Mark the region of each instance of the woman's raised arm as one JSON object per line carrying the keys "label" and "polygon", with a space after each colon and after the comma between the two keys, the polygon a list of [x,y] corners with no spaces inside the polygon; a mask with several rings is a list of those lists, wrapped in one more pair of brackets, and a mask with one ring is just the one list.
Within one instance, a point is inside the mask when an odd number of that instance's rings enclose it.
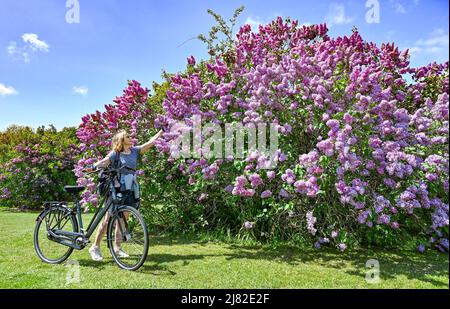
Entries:
{"label": "woman's raised arm", "polygon": [[163,134],[163,131],[161,130],[147,142],[141,145],[140,148],[140,153],[142,154],[146,152],[150,147],[154,145],[155,141]]}
{"label": "woman's raised arm", "polygon": [[103,159],[93,164],[96,169],[98,167],[103,168],[109,166],[110,162],[110,160],[108,156]]}

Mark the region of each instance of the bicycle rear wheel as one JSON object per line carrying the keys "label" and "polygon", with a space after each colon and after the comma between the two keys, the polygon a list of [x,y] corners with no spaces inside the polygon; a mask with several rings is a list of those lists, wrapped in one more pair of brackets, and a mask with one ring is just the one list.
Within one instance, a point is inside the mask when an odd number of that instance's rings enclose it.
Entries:
{"label": "bicycle rear wheel", "polygon": [[75,216],[67,209],[63,207],[51,207],[42,212],[41,214],[37,219],[34,234],[34,244],[35,250],[39,258],[44,262],[52,264],[56,264],[64,262],[70,255],[73,251],[73,248],[60,244],[53,239],[49,231],[57,230],[71,232],[78,232],[78,225]]}
{"label": "bicycle rear wheel", "polygon": [[[107,236],[108,245],[112,256],[115,262],[123,269],[135,271],[140,268],[147,258],[149,243],[147,227],[145,222],[138,210],[130,206],[121,206],[118,210],[118,216],[113,215],[108,222]],[[121,252],[117,252],[119,248]]]}

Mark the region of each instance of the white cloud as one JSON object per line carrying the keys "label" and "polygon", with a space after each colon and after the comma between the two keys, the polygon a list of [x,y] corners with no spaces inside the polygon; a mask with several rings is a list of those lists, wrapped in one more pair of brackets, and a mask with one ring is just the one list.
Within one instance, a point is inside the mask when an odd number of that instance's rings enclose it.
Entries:
{"label": "white cloud", "polygon": [[84,96],[86,96],[88,94],[89,90],[90,89],[84,86],[75,86],[71,89],[73,90],[73,94],[78,94]]}
{"label": "white cloud", "polygon": [[33,50],[36,51],[48,52],[49,50],[49,46],[45,41],[39,40],[38,35],[33,33],[26,33],[22,35],[22,38],[25,43],[28,43]]}
{"label": "white cloud", "polygon": [[5,96],[18,94],[18,92],[11,86],[7,86],[1,83],[0,84],[0,96]]}
{"label": "white cloud", "polygon": [[401,14],[405,14],[414,6],[418,6],[420,1],[418,0],[414,0],[411,4],[411,1],[401,0],[391,0],[389,1],[391,6],[396,12]]}
{"label": "white cloud", "polygon": [[249,17],[248,17],[245,22],[245,24],[249,24],[252,28],[253,32],[254,31],[258,30],[259,26],[259,25],[263,25],[264,23],[260,18],[256,17],[257,18]]}
{"label": "white cloud", "polygon": [[389,30],[386,34],[386,39],[389,41],[391,41],[396,33],[396,31],[394,30]]}
{"label": "white cloud", "polygon": [[13,54],[17,53],[17,43],[13,41],[12,43],[11,41],[7,48],[7,51],[9,55],[15,55]]}
{"label": "white cloud", "polygon": [[352,18],[345,15],[345,5],[341,4],[334,3],[329,6],[329,10],[327,15],[325,19],[327,23],[330,27],[334,25],[348,24],[352,22]]}
{"label": "white cloud", "polygon": [[407,10],[406,12],[406,8],[400,3],[398,2],[394,4],[394,7],[396,11],[397,12],[401,14],[406,14]]}
{"label": "white cloud", "polygon": [[445,32],[442,28],[439,28],[434,30],[431,34],[428,39],[424,40],[418,40],[415,44],[422,46],[429,46],[427,47],[434,46],[448,46],[449,44],[449,34]]}
{"label": "white cloud", "polygon": [[20,47],[15,41],[11,41],[7,48],[7,53],[14,58],[23,60],[25,63],[29,63],[31,59],[31,54],[35,54],[39,52],[49,52],[49,45],[44,41],[39,39],[38,35],[33,33],[24,33],[21,37],[24,43]]}
{"label": "white cloud", "polygon": [[22,55],[23,59],[25,63],[29,63],[30,61],[30,57],[28,52],[23,52]]}
{"label": "white cloud", "polygon": [[278,17],[282,17],[284,15],[283,14],[279,12],[275,12],[271,15],[273,16],[265,20],[259,17],[254,17],[248,16],[244,23],[245,24],[251,25],[252,31],[257,32],[259,29],[259,25],[263,25],[263,26],[270,23]]}
{"label": "white cloud", "polygon": [[433,31],[426,39],[421,39],[416,41],[414,45],[410,47],[410,51],[412,55],[416,55],[422,53],[434,54],[438,54],[443,52],[447,52],[447,56],[448,58],[449,38],[449,33],[444,31],[441,27]]}

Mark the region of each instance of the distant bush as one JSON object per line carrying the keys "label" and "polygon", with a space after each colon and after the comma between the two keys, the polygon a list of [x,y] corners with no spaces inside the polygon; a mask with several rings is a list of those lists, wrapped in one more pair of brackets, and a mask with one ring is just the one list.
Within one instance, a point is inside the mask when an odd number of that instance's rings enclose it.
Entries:
{"label": "distant bush", "polygon": [[77,146],[78,142],[75,134],[76,128],[65,128],[58,132],[52,125],[48,128],[40,127],[35,130],[28,127],[12,126],[0,133],[0,206],[17,207],[31,209],[40,207],[44,201],[67,199],[62,186],[68,184],[74,184],[76,179],[73,171],[74,165],[80,153]]}

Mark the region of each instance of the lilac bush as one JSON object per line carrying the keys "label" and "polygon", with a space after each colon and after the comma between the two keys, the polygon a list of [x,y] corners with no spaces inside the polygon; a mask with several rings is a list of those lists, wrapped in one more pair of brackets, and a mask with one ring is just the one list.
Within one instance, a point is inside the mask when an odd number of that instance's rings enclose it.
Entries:
{"label": "lilac bush", "polygon": [[35,131],[25,127],[10,127],[4,132],[0,133],[0,144],[7,146],[7,152],[0,152],[0,205],[10,207],[26,209],[35,209],[41,207],[44,201],[65,200],[69,198],[63,189],[63,185],[74,184],[75,180],[72,170],[79,155],[75,133],[75,128],[68,128],[58,131],[53,127],[48,128],[40,127]]}
{"label": "lilac bush", "polygon": [[[343,252],[351,244],[386,243],[397,240],[401,236],[428,236],[439,249],[448,250],[448,79],[448,62],[416,68],[410,66],[408,50],[401,51],[392,43],[378,45],[364,40],[356,29],[348,36],[330,38],[326,24],[299,26],[298,22],[279,18],[255,31],[245,24],[234,37],[228,36],[229,30],[216,14],[220,26],[213,31],[210,39],[202,37],[210,49],[211,59],[199,61],[189,56],[186,71],[166,76],[165,89],[150,95],[143,90],[142,97],[125,100],[125,107],[118,105],[84,119],[77,134],[88,149],[92,149],[97,159],[106,142],[121,121],[124,127],[131,129],[133,136],[146,136],[149,128],[150,113],[145,114],[150,102],[157,102],[163,106],[154,120],[154,126],[166,132],[157,144],[158,151],[165,156],[153,175],[162,173],[171,180],[165,198],[172,194],[183,197],[175,207],[187,213],[189,208],[204,220],[209,220],[208,228],[223,226],[238,231],[244,222],[251,222],[256,235],[289,239],[301,235],[319,245],[333,245]],[[169,130],[177,121],[185,121],[187,128],[192,127],[192,116],[200,116],[202,120],[218,124],[239,123],[243,125],[270,123],[276,126],[280,136],[275,169],[264,170],[266,158],[262,153],[247,151],[245,158],[176,158],[170,142],[178,136]],[[217,29],[229,37],[214,45]],[[191,151],[201,153],[205,150],[200,147]],[[198,221],[191,218],[192,226]],[[137,116],[128,118],[131,112]]]}

